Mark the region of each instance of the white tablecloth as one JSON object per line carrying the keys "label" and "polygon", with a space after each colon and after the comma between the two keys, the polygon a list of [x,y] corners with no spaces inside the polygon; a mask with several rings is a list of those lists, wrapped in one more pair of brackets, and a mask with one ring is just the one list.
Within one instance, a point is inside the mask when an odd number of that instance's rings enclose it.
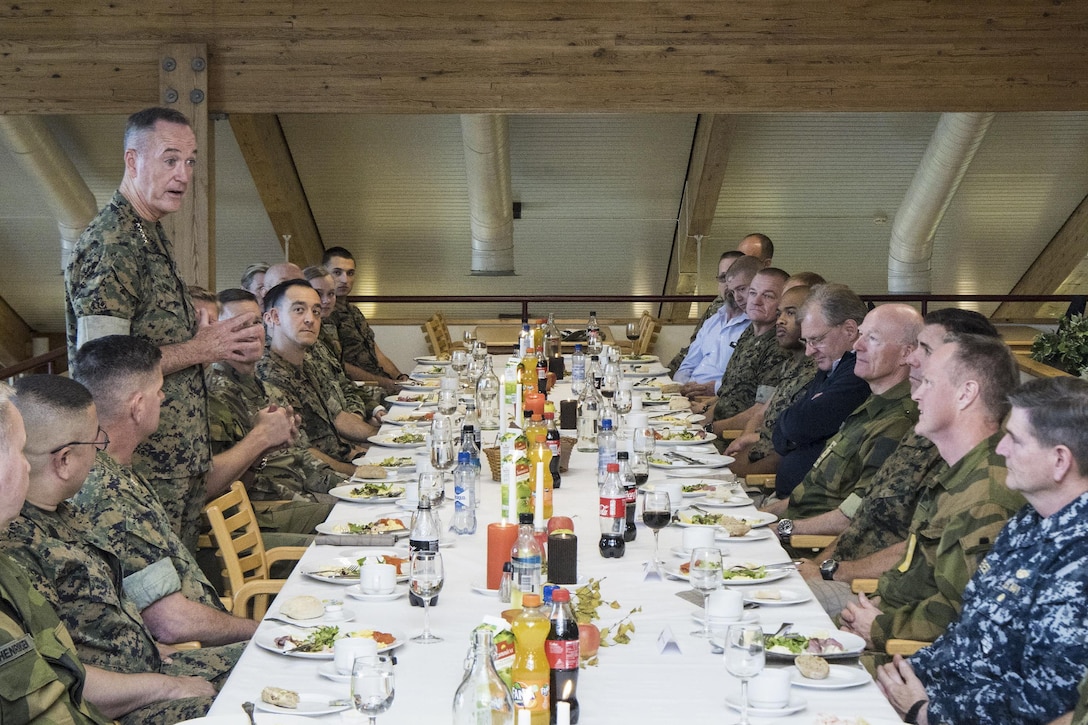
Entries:
{"label": "white tablecloth", "polygon": [[[625,558],[604,560],[598,553],[596,455],[574,452],[555,497],[554,514],[572,516],[579,541],[579,574],[602,579],[602,596],[621,603],[620,610],[601,609],[603,625],[617,620],[635,606],[643,609],[633,617],[637,629],[630,644],[601,649],[599,666],[581,670],[578,687],[582,722],[595,725],[670,722],[678,715],[695,722],[736,722],[737,714],[725,707],[725,697],[739,693],[739,683],[725,672],[722,656],[711,654],[707,642],[688,634],[697,627],[691,616],[702,609],[675,595],[690,589],[685,581],[644,581],[642,564],[651,558],[653,534],[640,523],[636,542],[628,543]],[[499,519],[499,484],[491,480],[485,460],[480,488],[479,528],[475,535],[455,537],[454,545],[443,549],[447,579],[438,606],[431,609],[431,629],[446,641],[422,646],[409,642],[397,650],[396,699],[389,712],[378,719],[383,725],[450,722],[452,697],[461,679],[471,631],[485,614],[497,615],[508,606],[471,588],[485,582],[486,525]],[[241,702],[258,700],[262,686],[278,685],[301,691],[326,693],[331,697],[347,697],[349,686],[318,676],[318,662],[271,653],[251,643],[213,706],[211,714],[239,714]],[[299,570],[355,550],[316,545],[309,550],[281,593],[281,599],[305,593],[321,598],[341,597],[356,616],[352,627],[380,629],[410,638],[421,631],[423,610],[409,606],[407,598],[385,603],[369,603],[345,597],[343,586],[319,582],[300,574]],[[779,718],[753,718],[754,722],[814,723],[820,714],[865,718],[876,724],[899,720],[873,683],[844,690],[793,689],[793,697],[806,701],[807,707],[797,714]],[[833,628],[829,619],[815,601],[785,607],[760,607],[759,622],[776,626],[783,621]],[[728,544],[727,558],[732,561],[781,562],[788,557],[773,537],[757,542]],[[330,521],[367,519],[395,511],[409,520],[411,514],[387,505],[366,505],[343,502],[334,509]],[[681,544],[682,529],[672,526],[660,532],[663,558],[671,557],[670,549]],[[658,636],[666,626],[675,634],[683,653],[658,653]],[[358,714],[344,713],[318,717],[315,722],[355,722]],[[804,579],[794,573],[774,585],[805,590]],[[569,396],[569,388],[561,384],[549,397],[556,401]],[[452,502],[440,509],[444,526],[448,526]],[[373,447],[369,457],[388,456],[395,451]],[[265,621],[257,635],[283,625]],[[650,481],[664,476],[653,470]],[[753,509],[731,509],[741,515]],[[485,446],[495,434],[485,433]]]}

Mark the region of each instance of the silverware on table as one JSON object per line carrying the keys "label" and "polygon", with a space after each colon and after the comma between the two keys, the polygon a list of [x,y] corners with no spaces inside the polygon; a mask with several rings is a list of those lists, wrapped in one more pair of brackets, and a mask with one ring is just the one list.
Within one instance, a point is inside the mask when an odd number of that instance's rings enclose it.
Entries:
{"label": "silverware on table", "polygon": [[256,722],[254,714],[254,708],[255,706],[253,702],[244,702],[241,706],[248,716],[251,725],[256,725]]}

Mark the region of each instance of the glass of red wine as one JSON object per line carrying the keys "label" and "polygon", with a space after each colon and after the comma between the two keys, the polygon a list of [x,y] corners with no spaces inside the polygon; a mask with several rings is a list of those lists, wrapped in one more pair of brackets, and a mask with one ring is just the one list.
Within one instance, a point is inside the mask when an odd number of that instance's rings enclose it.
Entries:
{"label": "glass of red wine", "polygon": [[660,566],[658,537],[659,531],[671,522],[672,512],[670,497],[668,491],[644,491],[642,520],[644,524],[653,530],[654,538],[653,566],[656,570]]}

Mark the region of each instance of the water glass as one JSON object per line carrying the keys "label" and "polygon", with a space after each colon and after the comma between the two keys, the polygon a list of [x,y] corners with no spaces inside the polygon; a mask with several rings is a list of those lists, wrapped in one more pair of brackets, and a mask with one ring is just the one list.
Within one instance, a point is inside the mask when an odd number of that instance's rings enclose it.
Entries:
{"label": "water glass", "polygon": [[411,638],[414,642],[425,644],[441,642],[442,638],[432,633],[429,626],[429,607],[431,600],[440,593],[444,583],[444,571],[441,553],[437,551],[415,551],[410,553],[410,575],[409,582],[411,592],[422,599],[424,610],[424,628],[421,634]]}
{"label": "water glass", "polygon": [[729,627],[726,636],[724,658],[727,672],[741,680],[741,718],[736,725],[749,725],[748,712],[748,681],[763,670],[765,663],[764,634],[759,624],[738,624]]}
{"label": "water glass", "polygon": [[352,667],[351,696],[354,707],[359,712],[369,717],[370,725],[375,725],[377,716],[387,711],[393,703],[395,693],[394,676],[390,660],[386,657],[364,656],[356,659]]}
{"label": "water glass", "polygon": [[709,618],[706,614],[706,605],[709,594],[721,587],[723,578],[721,550],[717,548],[709,548],[699,547],[693,549],[690,557],[689,580],[690,585],[703,596],[704,624],[702,628],[690,634],[709,639],[711,635]]}

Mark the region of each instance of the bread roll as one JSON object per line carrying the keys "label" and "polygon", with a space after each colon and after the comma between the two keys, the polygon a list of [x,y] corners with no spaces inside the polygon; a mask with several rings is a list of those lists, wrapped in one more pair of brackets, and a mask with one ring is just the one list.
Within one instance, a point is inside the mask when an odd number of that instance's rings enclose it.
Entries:
{"label": "bread roll", "polygon": [[356,467],[355,478],[372,480],[385,479],[388,475],[386,469],[375,465],[365,464]]}
{"label": "bread roll", "polygon": [[265,687],[261,693],[261,700],[266,703],[284,708],[293,709],[297,709],[299,702],[299,696],[297,692],[277,687]]}
{"label": "bread roll", "polygon": [[821,680],[826,679],[830,673],[829,665],[825,659],[816,655],[802,654],[795,657],[795,665],[802,675],[806,679]]}
{"label": "bread roll", "polygon": [[308,619],[315,619],[323,616],[325,612],[325,608],[322,602],[318,599],[312,596],[306,595],[301,595],[292,598],[283,604],[280,608],[281,614],[288,617],[301,620]]}

